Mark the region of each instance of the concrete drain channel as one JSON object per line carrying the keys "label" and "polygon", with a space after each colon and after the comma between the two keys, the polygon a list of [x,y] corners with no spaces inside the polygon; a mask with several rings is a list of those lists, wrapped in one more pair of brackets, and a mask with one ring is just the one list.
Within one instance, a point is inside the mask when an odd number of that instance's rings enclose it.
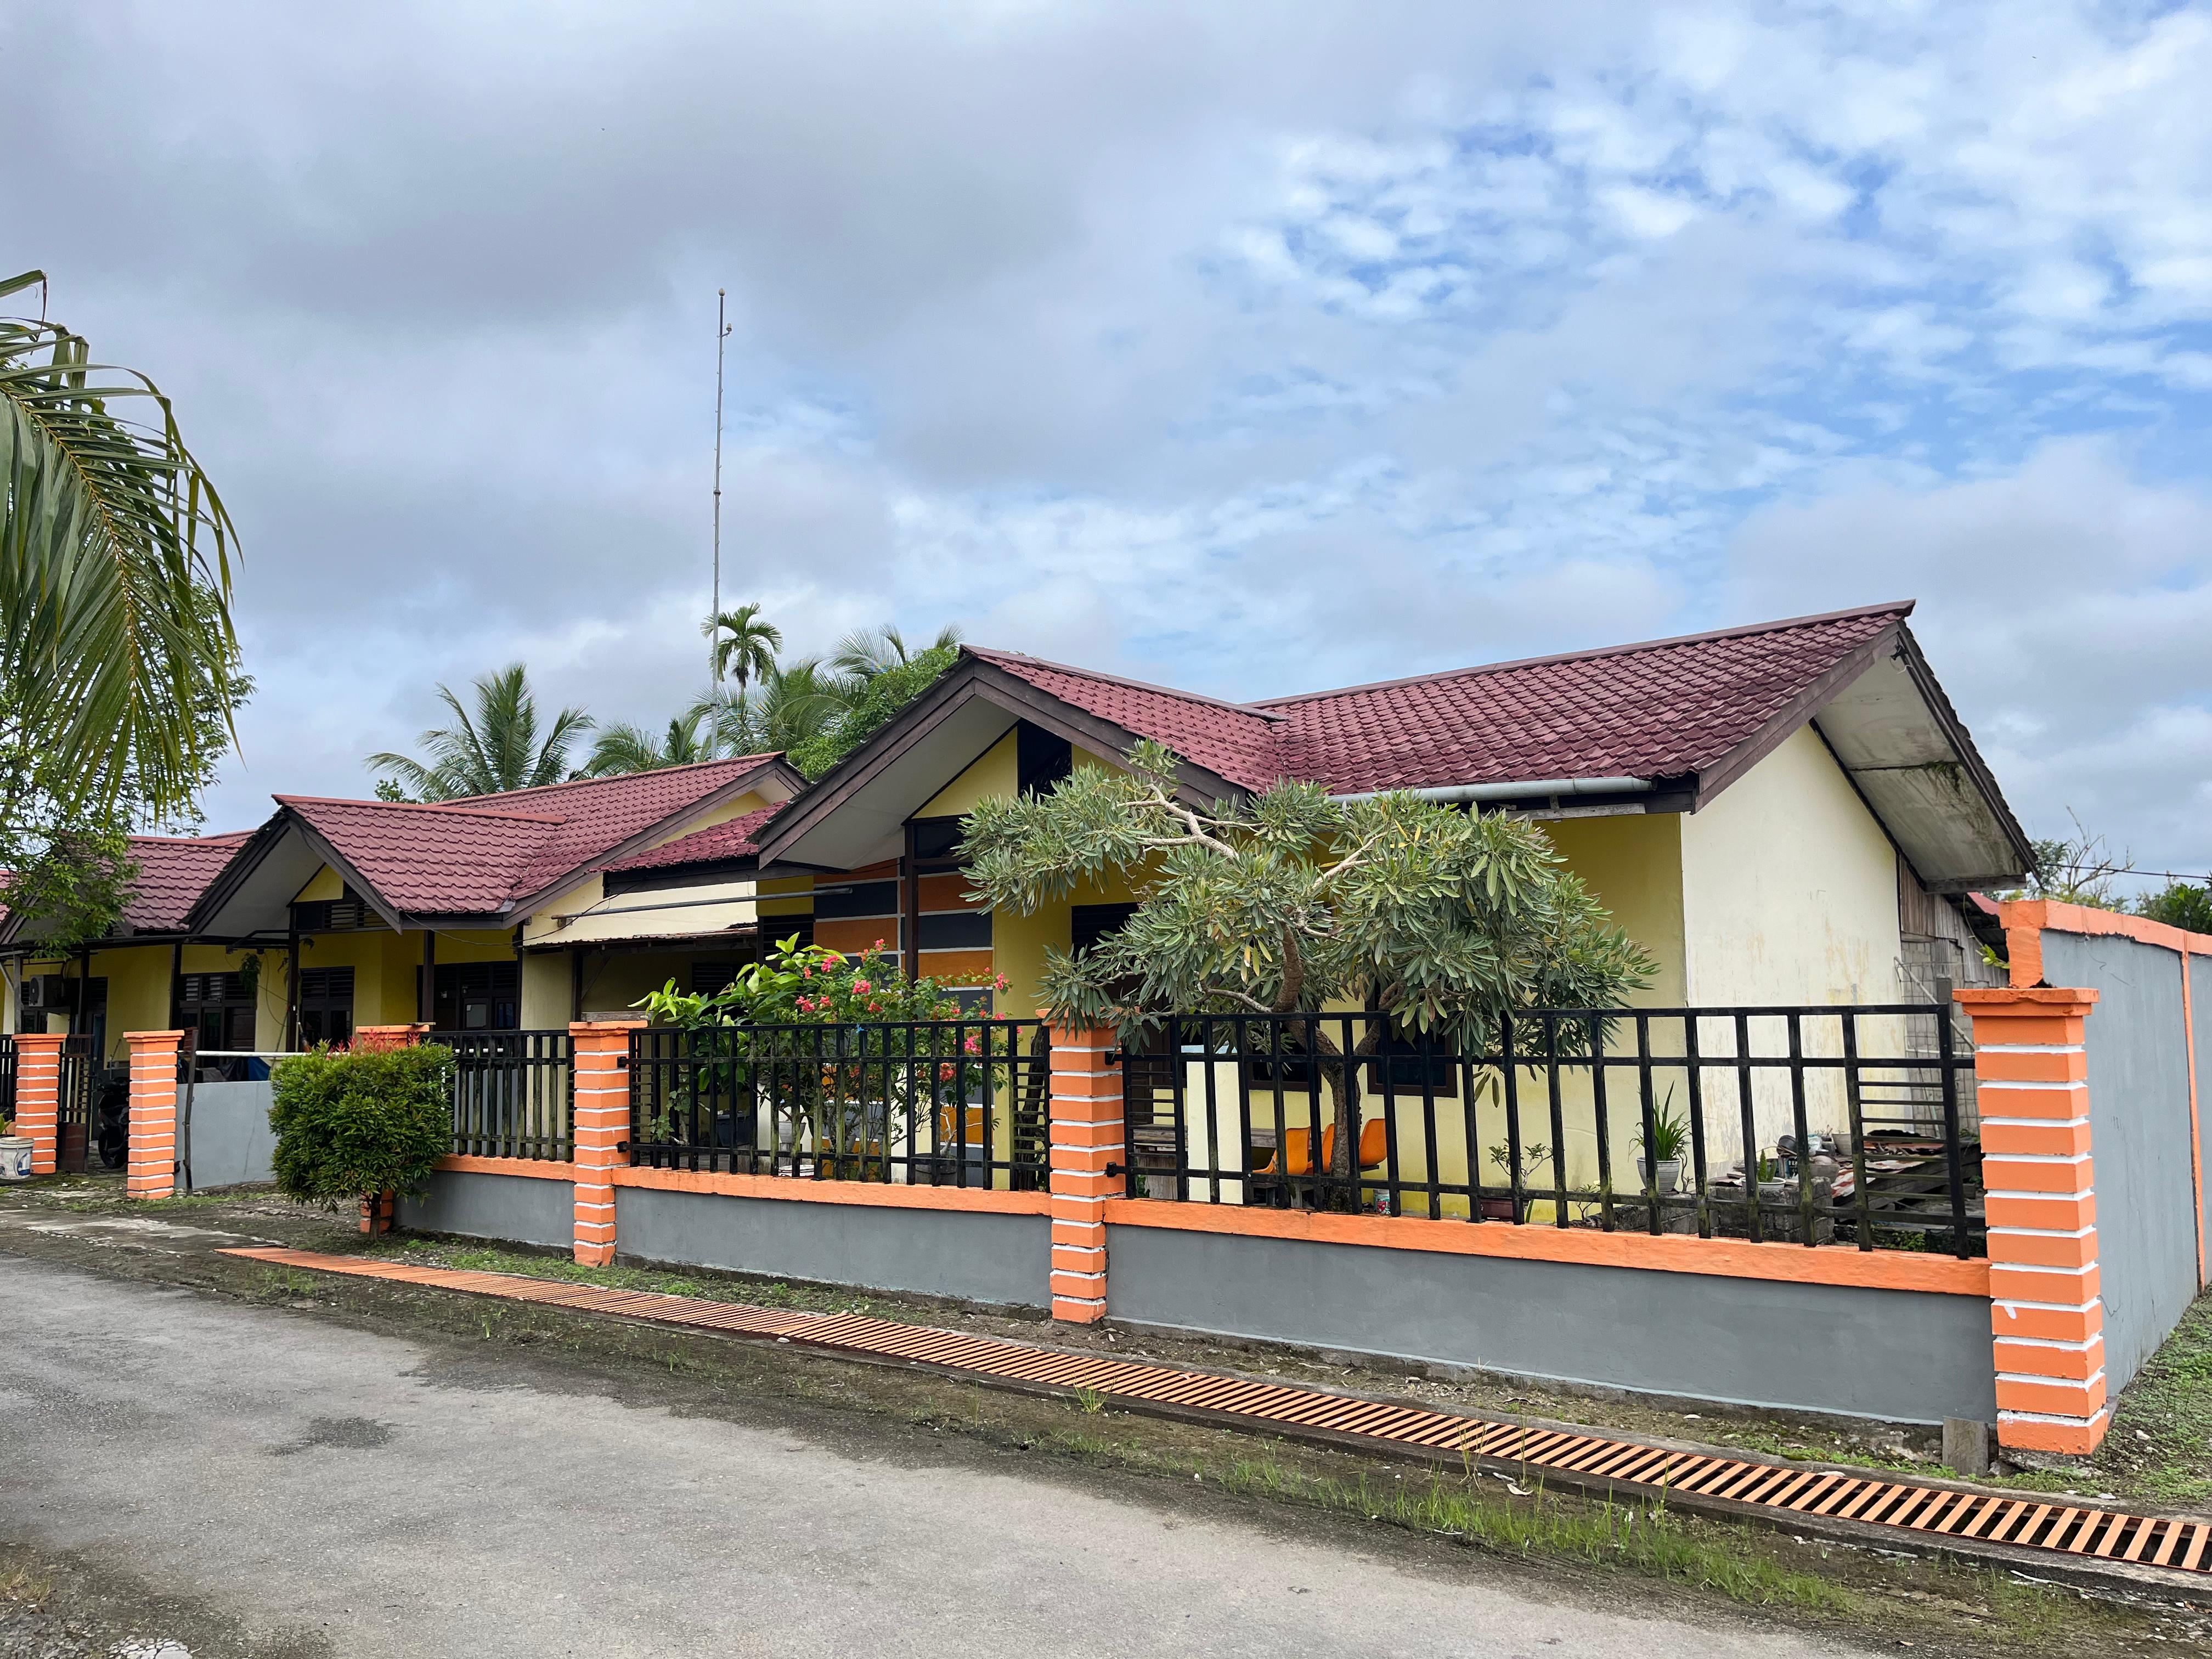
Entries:
{"label": "concrete drain channel", "polygon": [[[2022,1568],[2135,1569],[2126,1575],[2202,1595],[2212,1576],[2212,1520],[2154,1516],[1760,1462],[1448,1413],[1127,1359],[1085,1356],[858,1316],[785,1311],[678,1297],[267,1247],[222,1251],[275,1265],[401,1283],[808,1346],[857,1358],[909,1363],[1046,1393],[1094,1392],[1121,1404],[1362,1449],[1552,1476],[1584,1493],[1638,1498],[1826,1534],[1855,1543],[1913,1543]],[[2151,1577],[2141,1569],[2164,1569],[2191,1578]]]}

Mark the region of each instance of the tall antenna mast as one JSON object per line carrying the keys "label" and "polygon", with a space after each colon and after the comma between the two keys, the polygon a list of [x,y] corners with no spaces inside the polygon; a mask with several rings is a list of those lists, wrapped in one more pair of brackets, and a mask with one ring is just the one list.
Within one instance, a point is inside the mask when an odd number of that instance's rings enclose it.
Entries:
{"label": "tall antenna mast", "polygon": [[721,509],[721,456],[723,431],[725,342],[731,330],[726,319],[726,289],[718,289],[718,321],[714,450],[713,495],[713,576],[709,628],[710,672],[718,693],[724,678],[719,641],[715,636],[715,628],[722,611],[720,602],[720,536]]}

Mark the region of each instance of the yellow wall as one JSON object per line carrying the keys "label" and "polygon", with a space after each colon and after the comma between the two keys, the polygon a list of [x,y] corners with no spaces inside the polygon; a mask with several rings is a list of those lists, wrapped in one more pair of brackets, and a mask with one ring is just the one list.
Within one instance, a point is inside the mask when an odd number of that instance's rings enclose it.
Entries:
{"label": "yellow wall", "polygon": [[964,815],[983,799],[1013,798],[1018,787],[1018,734],[1011,731],[914,814],[917,817],[937,817]]}
{"label": "yellow wall", "polygon": [[1668,813],[1564,819],[1542,825],[1572,872],[1582,878],[1629,937],[1658,960],[1661,969],[1651,988],[1631,1000],[1646,1006],[1682,1006],[1686,983],[1681,869],[1682,816]]}

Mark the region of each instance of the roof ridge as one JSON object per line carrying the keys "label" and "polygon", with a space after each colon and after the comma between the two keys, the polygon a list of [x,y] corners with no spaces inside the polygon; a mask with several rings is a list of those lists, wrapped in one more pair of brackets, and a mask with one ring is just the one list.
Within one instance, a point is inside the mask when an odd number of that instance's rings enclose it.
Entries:
{"label": "roof ridge", "polygon": [[558,791],[665,777],[672,775],[713,767],[723,767],[750,763],[757,766],[779,757],[784,751],[775,750],[647,769],[644,771],[615,774],[601,777],[565,779],[554,783],[454,798],[450,801],[426,805],[443,805],[501,799],[523,795],[537,795]]}
{"label": "roof ridge", "polygon": [[1478,665],[1318,691],[1285,695],[1250,706],[1252,712],[1277,709],[1287,705],[1474,676],[1636,653],[1835,623],[1863,617],[1894,613],[1901,618],[1910,614],[1917,601],[1905,599],[1620,645]]}
{"label": "roof ridge", "polygon": [[[454,802],[395,802],[373,799],[313,797],[280,794],[271,797],[284,806],[331,805],[418,812],[429,812],[476,818],[490,818],[560,826],[571,822],[569,818],[544,813],[532,813],[468,805]],[[466,800],[480,800],[496,797],[460,798]]]}
{"label": "roof ridge", "polygon": [[1029,653],[963,645],[962,650],[982,660],[999,664],[1008,659],[1104,684],[1170,696],[1183,702],[1200,703],[1263,720],[1274,721],[1284,718],[1261,706],[1232,701],[1036,657]]}
{"label": "roof ridge", "polygon": [[257,832],[249,829],[198,836],[179,835],[159,835],[134,832],[126,836],[126,841],[184,845],[208,845],[227,841],[249,838]]}

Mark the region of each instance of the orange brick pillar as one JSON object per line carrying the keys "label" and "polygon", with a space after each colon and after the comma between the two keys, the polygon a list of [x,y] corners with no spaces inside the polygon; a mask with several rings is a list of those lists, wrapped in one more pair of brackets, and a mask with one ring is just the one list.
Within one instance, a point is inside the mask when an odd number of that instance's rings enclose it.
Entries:
{"label": "orange brick pillar", "polygon": [[33,1175],[54,1173],[58,1166],[58,1113],[61,1056],[65,1037],[61,1034],[28,1033],[15,1036],[17,1069],[15,1114],[15,1133],[33,1141],[32,1169]]}
{"label": "orange brick pillar", "polygon": [[1053,1317],[1069,1322],[1095,1322],[1106,1316],[1107,1270],[1103,1204],[1125,1191],[1125,1176],[1119,1170],[1125,1152],[1123,1082],[1120,1068],[1107,1057],[1119,1044],[1113,1030],[1054,1029],[1050,1038],[1049,1159],[1051,1231],[1050,1295]]}
{"label": "orange brick pillar", "polygon": [[1990,1268],[1999,1444],[2027,1449],[2081,1455],[2097,1448],[2109,1426],[2084,1026],[2099,994],[2094,989],[1984,988],[1954,993],[1972,1018]]}
{"label": "orange brick pillar", "polygon": [[130,1058],[128,1155],[125,1195],[133,1200],[166,1199],[174,1194],[177,1169],[176,1116],[178,1058],[183,1030],[126,1033]]}
{"label": "orange brick pillar", "polygon": [[578,1023],[571,1025],[574,1105],[574,1259],[580,1263],[602,1267],[612,1261],[616,1249],[615,1170],[627,1164],[630,1121],[629,1037],[644,1022]]}

